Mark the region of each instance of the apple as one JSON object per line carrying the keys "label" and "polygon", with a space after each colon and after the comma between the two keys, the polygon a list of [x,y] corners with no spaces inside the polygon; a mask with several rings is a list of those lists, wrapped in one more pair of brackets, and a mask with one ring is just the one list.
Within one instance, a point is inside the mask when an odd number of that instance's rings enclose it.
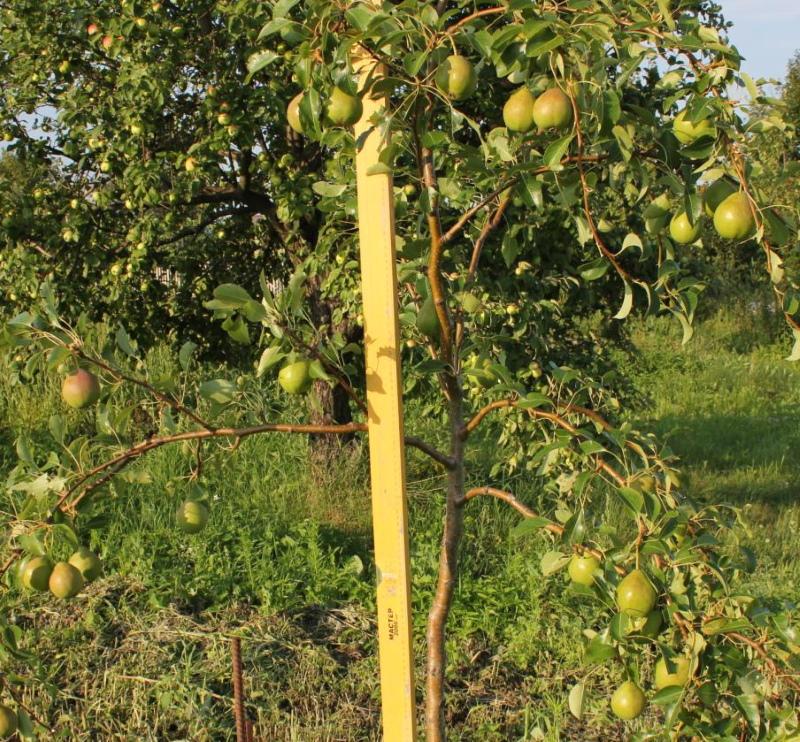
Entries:
{"label": "apple", "polygon": [[565,129],[572,121],[573,112],[571,100],[560,88],[555,87],[547,90],[536,99],[533,110],[534,121],[541,132],[547,129]]}
{"label": "apple", "polygon": [[58,70],[60,74],[65,75],[70,72],[71,68],[71,62],[68,60],[64,60],[58,65]]}
{"label": "apple", "polygon": [[196,169],[197,165],[197,161],[192,157],[188,157],[184,163],[184,167],[187,172],[192,172]]}
{"label": "apple", "polygon": [[99,168],[101,172],[106,173],[110,172],[111,168],[111,163],[107,160],[103,160],[100,164]]}
{"label": "apple", "polygon": [[145,18],[141,17],[137,17],[135,20],[135,24],[137,28],[141,29],[145,29],[147,26],[147,21]]}
{"label": "apple", "polygon": [[90,23],[87,27],[87,34],[91,36],[97,34],[99,31],[99,26],[95,23]]}
{"label": "apple", "polygon": [[631,681],[626,681],[615,690],[611,697],[610,705],[614,715],[623,720],[629,721],[638,717],[643,711],[646,704],[646,698],[641,688]]}
{"label": "apple", "polygon": [[107,50],[110,49],[114,42],[113,36],[108,35],[102,36],[101,43],[102,47]]}
{"label": "apple", "polygon": [[477,85],[477,78],[472,63],[462,55],[455,54],[450,56],[436,69],[435,82],[440,91],[453,100],[460,101],[472,95]]}
{"label": "apple", "polygon": [[129,128],[132,135],[136,136],[140,136],[143,132],[143,127],[138,123],[132,123]]}
{"label": "apple", "polygon": [[99,382],[96,376],[90,372],[83,369],[79,369],[74,373],[64,378],[61,391],[63,401],[71,407],[80,409],[88,406],[96,402],[100,395],[100,387]]}
{"label": "apple", "polygon": [[509,97],[503,108],[503,119],[506,126],[510,131],[522,133],[526,132],[533,128],[534,124],[534,112],[535,98],[527,87],[520,88]]}
{"label": "apple", "polygon": [[232,120],[230,114],[225,112],[218,114],[217,119],[218,123],[222,126],[228,126]]}
{"label": "apple", "polygon": [[706,189],[704,193],[704,205],[705,211],[708,216],[713,218],[715,211],[726,198],[736,192],[737,188],[731,183],[724,179],[719,179],[710,184]]}

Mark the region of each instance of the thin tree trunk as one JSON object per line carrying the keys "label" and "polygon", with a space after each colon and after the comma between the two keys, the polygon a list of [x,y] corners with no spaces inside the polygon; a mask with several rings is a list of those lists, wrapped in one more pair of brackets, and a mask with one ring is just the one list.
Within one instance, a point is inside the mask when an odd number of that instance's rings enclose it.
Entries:
{"label": "thin tree trunk", "polygon": [[458,554],[463,531],[463,504],[465,473],[464,467],[463,408],[461,390],[457,379],[450,377],[447,382],[449,397],[449,410],[451,434],[451,445],[450,454],[455,465],[448,475],[445,518],[440,557],[437,587],[428,618],[427,631],[427,666],[426,689],[426,738],[428,742],[445,742],[444,695],[444,676],[446,667],[445,634],[447,619],[449,614],[458,577]]}

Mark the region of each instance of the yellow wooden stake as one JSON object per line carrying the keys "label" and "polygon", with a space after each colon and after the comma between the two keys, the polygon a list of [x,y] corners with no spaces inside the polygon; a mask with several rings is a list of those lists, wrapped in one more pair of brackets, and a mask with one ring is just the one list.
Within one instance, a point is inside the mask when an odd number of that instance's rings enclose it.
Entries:
{"label": "yellow wooden stake", "polygon": [[[365,97],[363,117],[355,127],[355,138],[367,135],[356,157],[358,208],[366,362],[366,376],[375,558],[377,570],[377,601],[383,733],[384,742],[414,742],[416,721],[410,597],[410,572],[405,477],[405,457],[400,360],[393,187],[390,173],[369,173],[371,167],[379,162],[380,152],[388,143],[377,129],[371,129],[370,118],[387,104],[386,99]],[[357,62],[363,85],[384,71],[368,59]]]}

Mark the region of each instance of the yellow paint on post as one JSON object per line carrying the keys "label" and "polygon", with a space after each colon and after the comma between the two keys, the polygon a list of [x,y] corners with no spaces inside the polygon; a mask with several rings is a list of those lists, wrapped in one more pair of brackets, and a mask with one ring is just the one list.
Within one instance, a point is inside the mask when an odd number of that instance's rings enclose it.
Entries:
{"label": "yellow paint on post", "polygon": [[[377,129],[371,131],[370,117],[385,106],[387,100],[364,97],[364,115],[354,130],[357,138],[369,132],[356,158],[359,226],[366,363],[366,375],[375,557],[378,575],[377,600],[383,732],[384,742],[413,742],[416,738],[414,676],[410,598],[410,569],[408,545],[408,524],[405,485],[405,457],[400,360],[393,187],[391,175],[384,173],[368,174],[368,169],[379,161],[379,154],[387,143]],[[358,63],[362,84],[371,76],[384,72],[367,59]]]}

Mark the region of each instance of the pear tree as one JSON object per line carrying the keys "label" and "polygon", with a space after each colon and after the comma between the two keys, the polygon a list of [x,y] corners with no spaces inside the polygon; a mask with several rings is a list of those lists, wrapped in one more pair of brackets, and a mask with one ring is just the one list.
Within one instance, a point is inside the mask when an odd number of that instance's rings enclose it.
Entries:
{"label": "pear tree", "polygon": [[[796,617],[786,605],[745,594],[738,583],[748,561],[725,546],[732,516],[728,507],[696,502],[681,484],[677,463],[654,436],[637,431],[609,385],[570,343],[568,315],[596,286],[608,323],[622,323],[633,312],[672,315],[689,343],[704,285],[689,270],[711,234],[725,246],[759,253],[793,347],[789,358],[800,361],[800,271],[796,212],[769,199],[750,148],[757,134],[791,135],[779,112],[763,107],[745,111],[729,92],[740,83],[758,104],[767,100],[743,71],[716,4],[697,0],[472,3],[405,0],[379,5],[281,0],[258,5],[258,30],[214,5],[201,17],[212,35],[221,27],[247,41],[247,85],[263,93],[264,132],[282,131],[295,152],[314,151],[313,198],[294,203],[273,176],[269,189],[289,221],[265,226],[276,252],[289,236],[303,242],[278,286],[266,268],[255,288],[227,281],[209,289],[204,308],[236,342],[247,338],[257,376],[276,379],[276,395],[303,395],[312,380],[342,390],[354,410],[353,421],[298,424],[263,419],[234,381],[192,379],[190,344],[178,353],[183,383],[152,377],[142,355],[123,329],[103,343],[91,341],[88,320],[71,318],[49,283],[42,284],[39,301],[9,321],[3,340],[13,353],[27,355],[30,370],[54,374],[66,364],[89,370],[99,378],[101,396],[79,414],[97,414],[112,431],[127,431],[130,422],[117,398],[124,387],[159,413],[159,432],[127,446],[125,436],[97,435],[78,462],[63,454],[24,526],[68,521],[79,533],[83,514],[102,506],[104,487],[158,447],[194,442],[225,456],[249,436],[272,434],[356,435],[366,431],[362,345],[340,327],[360,324],[356,253],[354,156],[361,144],[349,128],[365,96],[386,95],[390,103],[368,123],[386,138],[379,171],[394,174],[405,390],[440,433],[426,441],[409,429],[407,441],[446,474],[438,574],[427,618],[424,729],[429,742],[446,739],[446,627],[457,592],[467,512],[495,499],[520,514],[516,537],[544,540],[540,578],[565,584],[593,615],[581,636],[588,673],[564,697],[571,712],[579,717],[592,690],[591,668],[602,667],[615,683],[608,707],[638,738],[790,739],[798,733],[800,646]],[[181,207],[212,196],[192,173],[220,168],[216,153],[229,125],[186,153],[159,162],[181,184]],[[259,156],[258,136],[228,143],[230,174]],[[387,74],[359,87],[352,63],[357,53],[383,64]],[[178,519],[192,533],[214,514],[190,498],[180,508]],[[127,38],[111,15],[96,22],[115,30],[108,52],[125,65]],[[534,478],[543,494],[536,508],[503,482]],[[17,529],[8,528],[8,569],[30,546]],[[20,490],[43,474],[30,456],[15,471]],[[495,459],[477,468],[467,454],[488,437]],[[203,104],[219,127],[220,91],[205,88]],[[65,565],[58,563],[58,594],[81,588]],[[115,156],[96,159],[127,168],[128,135]],[[287,68],[293,76],[289,91],[272,84]],[[182,93],[191,107],[200,95],[198,83]],[[148,109],[154,121],[164,107],[155,94]],[[249,189],[240,186],[232,202],[248,202]],[[327,315],[311,306],[320,297],[326,300]],[[788,166],[771,180],[790,182]],[[273,158],[272,139],[262,149]]]}

